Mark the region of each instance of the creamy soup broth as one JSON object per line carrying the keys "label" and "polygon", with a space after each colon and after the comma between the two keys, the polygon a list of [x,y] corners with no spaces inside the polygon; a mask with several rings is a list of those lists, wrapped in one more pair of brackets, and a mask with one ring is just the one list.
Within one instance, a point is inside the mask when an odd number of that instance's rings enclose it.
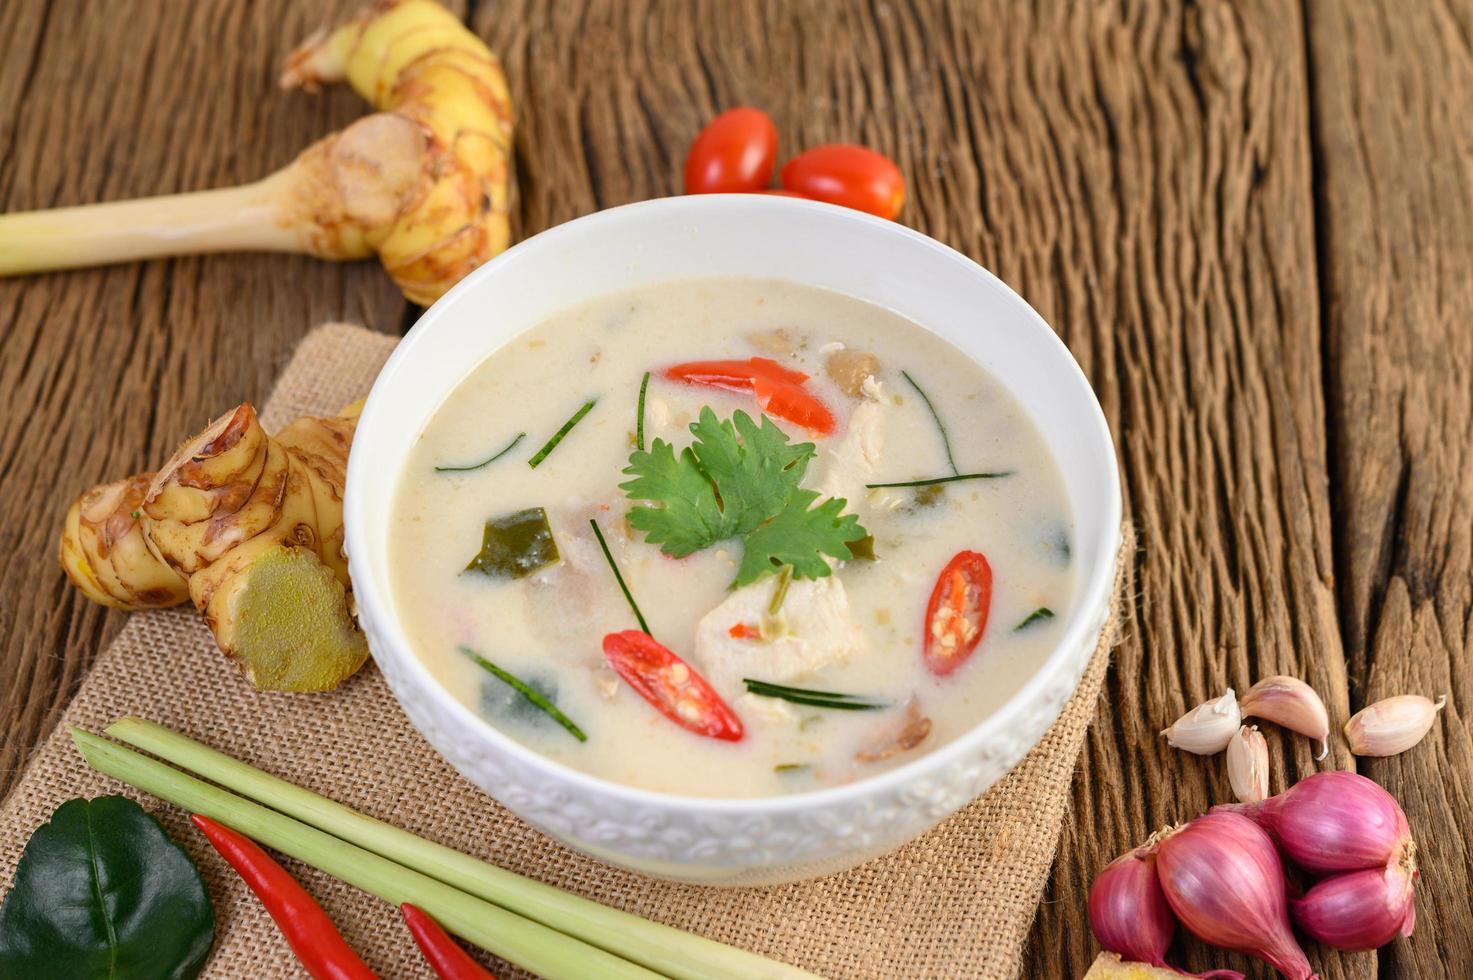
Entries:
{"label": "creamy soup broth", "polygon": [[[784,282],[726,279],[667,284],[609,297],[565,312],[517,337],[474,369],[439,408],[406,460],[398,485],[391,543],[395,603],[417,656],[460,701],[509,736],[564,764],[619,783],[680,794],[729,797],[779,794],[844,784],[901,764],[959,737],[1018,691],[1056,642],[1073,600],[1072,521],[1058,470],[1030,419],[1003,386],[946,342],[893,312],[832,292]],[[876,559],[837,562],[832,582],[792,580],[777,614],[766,615],[778,576],[731,590],[743,545],[733,539],[678,560],[664,555],[625,519],[634,502],[619,489],[634,443],[640,379],[649,371],[644,436],[684,447],[693,439],[687,428],[705,405],[725,420],[738,410],[758,416],[754,394],[670,381],[660,372],[683,361],[764,357],[811,376],[804,387],[832,410],[837,429],[827,438],[775,419],[792,440],[817,445],[802,485],[844,499],[873,537]],[[606,634],[637,626],[589,524],[595,518],[653,636],[706,678],[743,725],[740,741],[725,741],[687,731],[658,711],[611,668],[600,646]],[[945,677],[928,670],[921,651],[927,602],[941,569],[963,548],[984,554],[992,572],[992,594],[980,642],[969,659]],[[493,578],[465,568],[480,549],[486,521],[537,506],[544,508],[561,560],[520,579]],[[747,693],[747,677],[871,699],[889,706],[872,710],[833,710]],[[931,487],[866,490],[863,484],[904,481],[952,473],[938,425],[902,369],[924,389],[948,430],[957,470],[1010,474]],[[543,693],[587,735],[581,743],[543,711],[466,655],[466,647]],[[772,636],[732,637],[723,622],[701,622],[739,592],[753,597],[748,604],[723,607]],[[848,358],[874,374],[856,390],[854,371],[835,380],[826,367],[837,351],[872,353],[875,360]],[[527,461],[582,404],[596,397],[595,405],[534,470]],[[495,462],[466,473],[435,469],[478,463],[521,433],[527,437]]]}

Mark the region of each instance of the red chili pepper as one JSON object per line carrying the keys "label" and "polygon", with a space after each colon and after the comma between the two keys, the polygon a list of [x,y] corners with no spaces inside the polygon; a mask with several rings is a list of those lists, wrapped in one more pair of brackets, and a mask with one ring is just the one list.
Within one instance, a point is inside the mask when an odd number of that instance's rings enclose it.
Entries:
{"label": "red chili pepper", "polygon": [[760,627],[740,622],[731,626],[728,631],[728,634],[731,638],[740,640],[751,639],[759,639],[761,635]]}
{"label": "red chili pepper", "polygon": [[962,551],[954,556],[939,575],[927,606],[924,627],[923,654],[928,668],[934,675],[945,676],[954,671],[970,657],[979,643],[987,622],[992,588],[992,571],[984,555],[972,551]]}
{"label": "red chili pepper", "polygon": [[668,379],[689,384],[698,384],[735,391],[753,391],[759,406],[767,414],[795,423],[821,435],[831,434],[835,427],[835,418],[821,400],[805,389],[804,384],[809,378],[806,374],[786,367],[768,358],[754,357],[745,360],[721,360],[689,362],[669,367],[664,373]]}
{"label": "red chili pepper", "polygon": [[645,633],[636,629],[608,634],[603,641],[603,652],[616,672],[653,706],[673,722],[697,734],[727,741],[739,741],[744,733],[742,723],[726,703],[702,677],[679,657]]}
{"label": "red chili pepper", "polygon": [[341,936],[333,922],[305,889],[258,845],[244,836],[204,816],[193,814],[191,820],[259,898],[303,966],[314,980],[376,980],[376,976]]}
{"label": "red chili pepper", "polygon": [[808,375],[786,367],[768,358],[754,357],[744,360],[731,359],[687,362],[667,368],[664,374],[670,380],[693,384],[700,384],[736,391],[751,391],[757,378],[761,377],[773,381],[800,385],[808,380]]}
{"label": "red chili pepper", "polygon": [[425,912],[412,904],[405,903],[400,905],[400,911],[424,958],[441,980],[495,980],[494,976],[470,956],[459,944],[455,942],[435,920]]}
{"label": "red chili pepper", "polygon": [[771,381],[765,378],[757,378],[754,383],[754,391],[760,408],[768,414],[794,423],[820,435],[831,435],[835,428],[834,416],[824,403],[800,385]]}

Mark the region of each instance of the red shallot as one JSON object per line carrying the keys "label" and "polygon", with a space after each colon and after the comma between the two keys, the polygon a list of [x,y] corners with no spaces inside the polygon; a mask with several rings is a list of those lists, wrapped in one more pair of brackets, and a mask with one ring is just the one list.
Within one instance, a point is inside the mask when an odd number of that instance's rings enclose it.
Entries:
{"label": "red shallot", "polygon": [[1243,974],[1230,970],[1217,970],[1202,974],[1183,973],[1165,962],[1164,957],[1173,937],[1177,923],[1158,880],[1155,854],[1147,847],[1138,847],[1114,860],[1097,875],[1091,885],[1088,908],[1090,925],[1101,946],[1125,959],[1175,971],[1187,976],[1225,980],[1243,980]]}
{"label": "red shallot", "polygon": [[1256,823],[1236,813],[1212,812],[1166,834],[1156,845],[1158,878],[1169,905],[1188,930],[1210,944],[1252,955],[1270,964],[1291,980],[1315,980],[1316,976],[1291,932],[1283,868],[1272,840]]}
{"label": "red shallot", "polygon": [[1398,802],[1375,782],[1357,774],[1338,770],[1312,774],[1278,795],[1258,803],[1225,804],[1212,808],[1213,815],[1228,812],[1250,818],[1271,835],[1289,860],[1310,873],[1321,874],[1385,867],[1398,862],[1411,842],[1409,825]]}
{"label": "red shallot", "polygon": [[1341,950],[1362,951],[1379,948],[1400,935],[1411,936],[1415,919],[1413,882],[1417,876],[1413,847],[1409,847],[1400,862],[1381,868],[1344,872],[1324,879],[1314,885],[1303,897],[1290,902],[1290,912],[1294,921],[1305,934],[1318,941]]}

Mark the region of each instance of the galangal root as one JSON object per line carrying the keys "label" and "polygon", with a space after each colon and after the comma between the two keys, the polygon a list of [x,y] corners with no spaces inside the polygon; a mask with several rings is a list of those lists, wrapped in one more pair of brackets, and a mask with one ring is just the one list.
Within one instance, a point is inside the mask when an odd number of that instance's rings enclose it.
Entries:
{"label": "galangal root", "polygon": [[239,250],[302,252],[328,259],[356,259],[376,255],[410,301],[428,304],[509,244],[508,191],[513,109],[500,63],[480,39],[435,0],[381,0],[338,29],[313,37],[289,56],[281,77],[282,87],[314,90],[321,84],[345,80],[379,111],[308,147],[293,163],[263,180],[237,188],[0,216],[0,276],[172,255]]}
{"label": "galangal root", "polygon": [[168,607],[190,599],[203,614],[221,649],[240,664],[248,679],[261,690],[312,691],[332,689],[357,670],[367,658],[367,645],[353,618],[345,556],[342,502],[348,453],[357,422],[357,405],[334,417],[299,419],[273,437],[264,431],[251,404],[241,404],[181,446],[157,473],[144,473],[88,490],[70,507],[60,541],[60,560],[73,584],[94,601],[125,610]]}

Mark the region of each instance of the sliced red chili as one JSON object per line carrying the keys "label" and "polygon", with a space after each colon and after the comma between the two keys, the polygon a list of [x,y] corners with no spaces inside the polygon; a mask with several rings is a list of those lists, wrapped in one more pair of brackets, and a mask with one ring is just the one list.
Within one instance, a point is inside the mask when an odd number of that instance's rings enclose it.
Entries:
{"label": "sliced red chili", "polygon": [[664,373],[668,379],[685,383],[706,385],[736,391],[751,391],[758,377],[794,384],[801,384],[808,380],[808,375],[786,367],[768,358],[753,357],[744,360],[732,359],[687,362],[670,367]]}
{"label": "sliced red chili", "polygon": [[801,426],[817,434],[826,436],[832,434],[835,428],[835,420],[832,413],[823,402],[800,385],[773,381],[759,377],[754,383],[754,390],[759,406],[765,413]]}
{"label": "sliced red chili", "polygon": [[275,922],[303,967],[314,980],[376,980],[375,975],[348,944],[326,913],[296,880],[258,845],[243,835],[199,814],[193,814],[190,819],[258,897]]}
{"label": "sliced red chili", "polygon": [[440,980],[495,980],[494,976],[476,961],[428,914],[411,903],[400,904],[400,911],[423,956]]}
{"label": "sliced red chili", "polygon": [[741,721],[724,701],[699,674],[680,658],[646,633],[635,629],[608,634],[603,641],[603,652],[616,672],[640,695],[670,720],[696,734],[728,741],[739,741],[745,732]]}
{"label": "sliced red chili", "polygon": [[988,617],[992,588],[992,572],[985,556],[974,551],[961,551],[952,558],[939,575],[927,605],[924,627],[923,654],[928,669],[937,676],[948,675],[965,663],[975,650],[984,632]]}

